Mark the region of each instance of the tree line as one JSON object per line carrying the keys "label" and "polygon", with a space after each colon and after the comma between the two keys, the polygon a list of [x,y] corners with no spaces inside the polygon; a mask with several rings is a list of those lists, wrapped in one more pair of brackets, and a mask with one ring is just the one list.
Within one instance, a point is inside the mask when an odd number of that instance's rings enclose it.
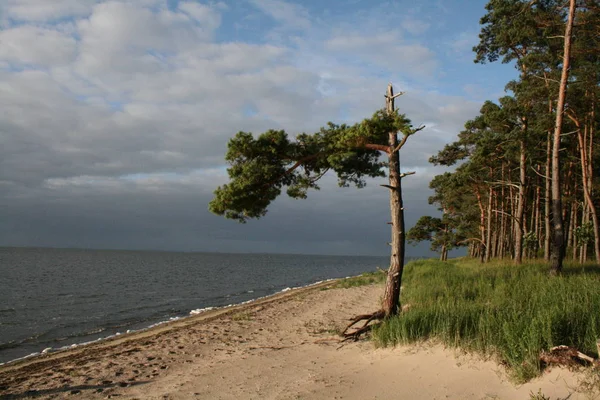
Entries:
{"label": "tree line", "polygon": [[467,246],[469,255],[487,261],[493,258],[512,258],[517,264],[528,258],[543,258],[550,263],[552,273],[561,273],[563,259],[567,257],[583,261],[593,257],[600,263],[600,239],[597,208],[600,203],[599,180],[593,165],[598,165],[597,138],[600,67],[600,10],[598,0],[490,0],[481,21],[480,43],[474,48],[476,63],[504,62],[514,63],[519,76],[505,85],[507,95],[495,101],[486,101],[481,107],[479,115],[467,122],[455,141],[447,145],[428,161],[435,165],[452,166],[453,170],[437,176],[429,184],[434,193],[428,201],[441,209],[441,217],[423,216],[408,233],[408,241],[431,240],[432,249],[439,251],[443,260],[452,248]]}

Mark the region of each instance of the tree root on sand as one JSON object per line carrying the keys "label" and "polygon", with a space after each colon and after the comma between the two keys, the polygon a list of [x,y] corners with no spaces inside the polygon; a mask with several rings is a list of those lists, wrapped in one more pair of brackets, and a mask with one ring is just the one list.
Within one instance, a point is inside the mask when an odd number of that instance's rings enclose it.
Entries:
{"label": "tree root on sand", "polygon": [[[350,340],[358,341],[361,335],[370,331],[374,325],[368,325],[373,321],[380,321],[384,319],[385,315],[383,310],[379,310],[373,313],[358,315],[350,320],[350,324],[346,327],[342,333],[343,338],[344,336],[343,342]],[[360,322],[365,321],[362,326],[358,328],[353,326]]]}

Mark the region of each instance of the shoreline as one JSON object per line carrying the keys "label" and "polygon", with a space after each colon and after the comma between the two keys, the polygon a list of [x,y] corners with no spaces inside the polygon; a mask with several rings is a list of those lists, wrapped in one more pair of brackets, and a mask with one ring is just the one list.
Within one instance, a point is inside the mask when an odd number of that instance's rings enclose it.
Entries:
{"label": "shoreline", "polygon": [[118,332],[109,336],[103,337],[90,341],[65,346],[47,351],[47,349],[5,362],[0,364],[0,373],[9,370],[13,367],[17,368],[41,361],[49,361],[62,356],[69,356],[71,352],[84,351],[88,348],[99,349],[121,344],[130,340],[134,340],[172,329],[175,329],[204,321],[209,321],[247,306],[260,305],[298,294],[298,291],[316,289],[329,286],[337,282],[351,277],[332,278],[301,286],[285,288],[275,293],[238,303],[192,310],[186,315],[155,323],[147,327],[122,333]]}
{"label": "shoreline", "polygon": [[370,341],[341,343],[336,333],[354,315],[373,311],[377,307],[384,285],[378,284],[348,288],[334,288],[335,280],[283,292],[252,302],[209,311],[108,340],[44,355],[0,367],[0,399],[68,399],[75,395],[88,399],[112,398],[160,400],[195,399],[330,399],[400,398],[415,399],[455,398],[474,400],[499,398],[521,400],[538,391],[551,398],[588,399],[587,394],[575,391],[582,375],[555,367],[536,380],[517,386],[509,382],[502,366],[488,360],[429,342],[391,348],[375,348]]}

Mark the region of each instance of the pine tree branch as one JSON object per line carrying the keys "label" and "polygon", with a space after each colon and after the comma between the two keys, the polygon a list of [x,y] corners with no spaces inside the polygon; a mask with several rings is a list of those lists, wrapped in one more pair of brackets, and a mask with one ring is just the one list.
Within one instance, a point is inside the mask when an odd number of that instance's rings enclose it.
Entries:
{"label": "pine tree branch", "polygon": [[402,139],[400,143],[396,146],[393,151],[394,153],[400,150],[406,142],[409,136],[424,129],[425,129],[426,126],[425,125],[421,125],[421,126],[413,130],[412,131],[409,135],[405,134]]}
{"label": "pine tree branch", "polygon": [[406,142],[408,138],[408,135],[404,135],[400,143],[393,149],[393,153],[398,152],[403,146]]}
{"label": "pine tree branch", "polygon": [[377,150],[383,152],[387,154],[390,154],[390,146],[375,144],[368,143],[358,147],[361,147],[372,150]]}
{"label": "pine tree branch", "polygon": [[504,215],[505,215],[513,219],[517,224],[517,225],[521,226],[521,224],[517,217],[509,213],[507,213],[501,210],[492,210],[492,212],[498,213]]}
{"label": "pine tree branch", "polygon": [[539,176],[545,179],[551,179],[551,178],[547,176],[542,174],[535,169],[534,169],[532,165],[530,168]]}

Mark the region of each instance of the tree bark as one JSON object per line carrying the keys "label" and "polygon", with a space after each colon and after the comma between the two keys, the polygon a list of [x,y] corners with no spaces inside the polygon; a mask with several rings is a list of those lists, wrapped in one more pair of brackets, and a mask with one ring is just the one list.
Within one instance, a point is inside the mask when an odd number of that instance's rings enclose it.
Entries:
{"label": "tree bark", "polygon": [[[572,254],[572,258],[573,260],[577,260],[578,256],[577,256],[579,248],[577,239],[575,235],[572,235],[570,243],[571,243]],[[570,229],[572,229],[573,224],[577,224],[578,218],[577,214],[578,210],[578,206],[576,202],[572,202],[571,209],[571,214],[572,216],[571,220]]]}
{"label": "tree bark", "polygon": [[492,217],[493,195],[494,193],[491,185],[488,193],[487,216],[487,229],[485,241],[486,243],[485,245],[486,249],[485,258],[485,262],[489,262],[491,257],[492,239]]}
{"label": "tree bark", "polygon": [[522,262],[523,245],[524,225],[525,194],[526,166],[526,146],[524,137],[527,133],[527,118],[522,118],[523,123],[520,142],[519,186],[517,208],[515,218],[516,220],[514,233],[515,235],[515,239],[514,260],[515,264],[521,264]]}
{"label": "tree bark", "polygon": [[557,105],[555,126],[553,138],[552,159],[552,183],[551,187],[552,203],[552,223],[554,230],[553,234],[552,249],[550,260],[550,270],[551,274],[556,275],[560,274],[563,268],[564,248],[564,230],[562,216],[562,205],[560,181],[560,145],[567,84],[569,72],[571,49],[571,40],[576,4],[576,0],[570,0],[569,5],[569,13],[564,36],[564,48],[563,63]]}
{"label": "tree bark", "polygon": [[485,241],[486,237],[485,232],[485,211],[482,200],[482,197],[480,193],[479,188],[475,187],[475,192],[480,212],[480,220],[479,224],[480,232],[480,260],[483,264],[485,261],[485,255],[486,251],[485,246]]}
{"label": "tree bark", "polygon": [[[506,216],[503,212],[500,216],[500,221],[501,227],[500,225],[499,241],[500,239],[498,253],[500,259],[503,259],[505,255],[506,231]],[[504,212],[506,201],[505,186],[502,184],[500,197],[501,201],[501,205],[500,209]],[[505,180],[505,164],[506,163],[502,162],[501,173],[501,181],[504,182]]]}
{"label": "tree bark", "polygon": [[[400,303],[400,294],[404,264],[405,242],[405,227],[402,195],[401,188],[400,163],[398,144],[398,139],[397,132],[390,132],[388,144],[391,150],[388,154],[390,197],[391,227],[391,253],[390,266],[388,270],[385,290],[382,302],[382,310],[386,318],[390,316],[398,314]],[[394,97],[393,88],[390,83],[387,88],[386,103],[386,110],[390,114],[394,112]]]}
{"label": "tree bark", "polygon": [[551,217],[551,183],[552,139],[552,132],[548,131],[547,150],[547,155],[545,173],[545,193],[544,216],[544,230],[545,234],[544,239],[544,260],[549,262],[550,258],[551,240],[552,236]]}
{"label": "tree bark", "polygon": [[[591,215],[594,233],[594,249],[597,262],[600,264],[600,240],[598,218],[597,212],[595,208],[591,194],[592,180],[592,175],[593,171],[590,160],[591,160],[592,154],[588,155],[588,148],[591,153],[592,149],[592,145],[588,147],[586,142],[588,126],[587,123],[584,132],[581,131],[580,121],[574,120],[578,129],[577,135],[580,152],[581,167],[582,173],[582,182],[584,198]],[[584,245],[587,251],[587,243]]]}

